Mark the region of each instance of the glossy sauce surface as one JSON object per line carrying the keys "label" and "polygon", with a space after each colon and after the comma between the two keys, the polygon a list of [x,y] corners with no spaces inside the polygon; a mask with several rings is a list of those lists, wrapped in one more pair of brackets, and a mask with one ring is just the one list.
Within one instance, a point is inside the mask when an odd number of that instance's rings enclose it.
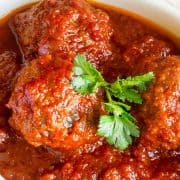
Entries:
{"label": "glossy sauce surface", "polygon": [[[109,24],[113,30],[113,34],[111,38],[110,44],[112,48],[109,50],[109,44],[105,50],[112,51],[112,57],[105,53],[103,53],[105,61],[101,70],[107,80],[112,81],[118,77],[116,76],[125,77],[131,75],[141,74],[151,70],[157,73],[157,81],[147,94],[143,95],[146,103],[142,106],[133,106],[132,112],[137,119],[141,130],[142,136],[134,142],[134,144],[123,153],[109,145],[104,141],[100,140],[95,143],[88,143],[83,147],[72,149],[65,145],[65,149],[52,149],[46,146],[34,147],[26,142],[19,133],[12,129],[8,122],[11,112],[6,106],[13,89],[14,78],[17,74],[23,65],[24,60],[9,25],[9,21],[17,12],[10,14],[0,25],[0,69],[2,66],[2,71],[0,71],[0,144],[0,174],[9,179],[66,179],[88,179],[103,179],[107,180],[126,179],[178,179],[180,174],[179,138],[179,126],[172,123],[178,121],[179,115],[179,109],[173,109],[174,104],[179,104],[175,94],[179,93],[178,87],[175,85],[178,80],[178,75],[180,71],[179,60],[180,52],[170,40],[155,30],[131,17],[112,10],[108,10],[108,6],[94,5],[95,8],[100,8],[108,14],[110,18]],[[101,38],[98,33],[94,30],[93,39]],[[174,80],[169,79],[169,73],[172,69]],[[40,54],[44,54],[44,48],[39,48]],[[56,44],[54,41],[49,44],[54,48]],[[168,99],[169,105],[161,105]],[[94,54],[89,56],[90,60],[96,57]],[[160,96],[161,92],[166,89],[164,96]],[[101,24],[107,31],[107,24]],[[79,49],[73,43],[72,49]],[[95,45],[91,49],[98,49],[99,47]],[[165,63],[161,62],[163,58],[167,58]],[[158,107],[161,114],[155,112]],[[158,119],[158,121],[153,121],[153,117]],[[46,67],[45,75],[49,72]],[[73,143],[70,138],[69,146]],[[162,83],[166,80],[167,86]],[[161,72],[161,67],[166,69]],[[66,55],[57,54],[61,56],[66,57]],[[178,136],[174,137],[174,131]],[[107,61],[110,56],[111,62]],[[37,86],[33,84],[31,88]],[[149,100],[153,96],[154,100]],[[170,118],[173,122],[168,122]],[[85,134],[89,139],[89,134]],[[89,31],[93,30],[90,26]],[[173,87],[169,90],[167,87]],[[8,84],[4,83],[9,80]],[[167,109],[168,113],[163,110]],[[66,31],[65,27],[62,31]],[[58,56],[54,53],[54,57]],[[7,74],[6,79],[4,73]]]}

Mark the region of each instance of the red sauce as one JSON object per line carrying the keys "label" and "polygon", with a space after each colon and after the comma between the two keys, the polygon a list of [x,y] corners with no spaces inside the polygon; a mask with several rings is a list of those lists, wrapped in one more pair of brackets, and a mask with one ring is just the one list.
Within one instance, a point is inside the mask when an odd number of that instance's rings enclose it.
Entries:
{"label": "red sauce", "polygon": [[[103,179],[107,180],[126,179],[178,179],[180,175],[180,154],[179,147],[180,129],[179,120],[180,116],[179,103],[179,83],[180,66],[179,62],[180,56],[180,51],[175,46],[172,41],[147,24],[137,20],[116,10],[100,4],[94,4],[93,7],[102,9],[104,11],[91,12],[88,7],[84,6],[84,12],[80,12],[81,16],[86,17],[88,11],[91,22],[91,26],[84,30],[87,23],[86,19],[77,27],[73,24],[70,29],[73,34],[78,29],[78,38],[74,39],[68,35],[66,39],[68,43],[59,40],[61,35],[66,36],[68,32],[65,25],[69,23],[68,17],[72,14],[71,22],[75,17],[73,8],[79,8],[75,2],[71,9],[60,16],[61,22],[57,21],[58,12],[51,14],[51,23],[50,34],[43,35],[44,31],[39,34],[33,31],[35,42],[31,37],[19,45],[23,47],[20,52],[19,47],[9,25],[9,20],[20,11],[24,11],[27,7],[11,13],[1,21],[0,26],[0,119],[0,174],[7,179],[40,179],[44,180],[57,179],[70,179],[74,180],[81,179]],[[59,79],[60,74],[65,74],[64,79],[71,77],[69,71],[66,65],[59,71],[59,61],[54,65],[49,59],[49,54],[55,59],[62,57],[66,59],[70,59],[79,51],[84,52],[93,63],[104,75],[107,80],[112,81],[118,76],[122,77],[132,75],[140,74],[150,71],[154,71],[157,77],[149,91],[143,94],[145,103],[141,106],[133,106],[132,112],[137,119],[141,130],[141,137],[135,140],[133,144],[125,152],[121,152],[108,144],[102,139],[92,135],[95,129],[88,128],[84,133],[79,135],[79,140],[76,144],[71,137],[66,138],[58,136],[59,130],[52,131],[58,135],[54,138],[36,139],[37,135],[35,131],[29,133],[23,123],[23,118],[28,118],[28,114],[22,118],[22,121],[18,122],[19,118],[9,120],[13,113],[8,109],[6,104],[13,109],[16,105],[20,111],[20,106],[25,103],[25,98],[20,95],[17,87],[21,87],[24,82],[30,81],[30,77],[33,69],[34,76],[34,80],[28,84],[23,88],[32,93],[34,98],[38,99],[37,95],[41,94],[44,96],[53,98],[55,97],[44,93],[44,89],[35,89],[40,86],[46,86],[46,82],[50,80],[50,85],[54,87]],[[95,106],[100,106],[99,102],[102,97],[100,93],[100,99],[89,97],[81,102],[78,106],[81,115],[84,111],[87,116],[93,116],[87,113],[89,108],[94,107],[97,115],[100,110]],[[14,78],[16,75],[21,76],[23,70],[18,74],[19,71],[24,64],[24,56],[20,53],[25,51],[25,62],[32,58],[36,58],[27,69],[30,73],[21,79],[15,87],[15,93],[11,96],[15,83]],[[66,134],[75,133],[80,131],[77,125],[76,127]],[[47,110],[41,106],[45,101],[36,101],[43,103],[37,107],[44,110],[44,115]],[[61,89],[57,87],[58,92],[65,88],[70,88],[65,85],[61,85]],[[85,46],[85,42],[88,43],[94,42],[94,45]],[[35,70],[38,66],[42,66],[41,72]],[[72,98],[65,94],[64,100]],[[62,142],[58,144],[58,138],[62,138]],[[57,26],[65,23],[62,29]],[[47,90],[54,93],[56,89]],[[62,51],[56,47],[64,47]],[[63,129],[64,137],[67,129]],[[37,79],[41,73],[41,80]],[[97,22],[96,17],[102,20]],[[8,103],[10,95],[12,100]],[[13,100],[18,97],[20,101]],[[61,30],[56,33],[56,28]],[[84,118],[79,123],[84,123]],[[43,128],[37,127],[37,131]],[[74,43],[81,40],[81,43]],[[38,58],[39,63],[35,64]],[[71,88],[67,93],[71,93]],[[55,105],[58,102],[53,101]],[[50,73],[54,70],[54,74]]]}

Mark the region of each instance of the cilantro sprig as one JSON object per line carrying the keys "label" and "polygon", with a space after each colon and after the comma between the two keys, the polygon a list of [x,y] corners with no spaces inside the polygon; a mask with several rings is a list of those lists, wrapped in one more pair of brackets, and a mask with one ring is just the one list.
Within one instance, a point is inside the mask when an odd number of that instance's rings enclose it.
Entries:
{"label": "cilantro sprig", "polygon": [[139,137],[140,133],[139,129],[135,122],[136,120],[129,112],[131,108],[126,102],[131,102],[135,103],[140,104],[142,103],[142,99],[140,93],[142,91],[147,90],[147,83],[151,82],[154,77],[153,71],[148,73],[140,76],[128,77],[126,79],[122,79],[118,78],[114,83],[108,83],[103,77],[100,72],[95,69],[91,63],[87,61],[86,56],[79,54],[75,57],[75,64],[73,68],[74,76],[71,82],[75,90],[79,93],[83,95],[87,94],[91,94],[95,92],[97,88],[104,88],[106,95],[107,102],[103,102],[109,115],[104,115],[100,116],[98,128],[98,135],[105,137],[108,143],[112,145],[121,150],[125,150],[132,142],[132,137]]}

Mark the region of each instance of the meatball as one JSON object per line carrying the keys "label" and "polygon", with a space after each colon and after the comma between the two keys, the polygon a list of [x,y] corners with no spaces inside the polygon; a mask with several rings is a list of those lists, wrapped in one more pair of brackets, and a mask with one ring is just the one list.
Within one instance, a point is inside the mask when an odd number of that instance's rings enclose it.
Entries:
{"label": "meatball", "polygon": [[3,103],[5,100],[9,92],[11,91],[12,87],[13,80],[17,73],[19,69],[19,66],[17,62],[17,57],[16,53],[15,53],[11,51],[6,51],[1,54],[0,55],[0,103]]}
{"label": "meatball", "polygon": [[[148,164],[145,164],[132,159],[126,162],[121,164],[118,166],[112,168],[108,168],[104,173],[101,179],[106,180],[126,179],[130,180],[131,179],[158,179],[167,180],[165,179],[171,180],[178,179],[179,175],[179,163],[178,159],[171,157],[169,158],[164,158],[160,159],[157,161],[148,162]],[[164,165],[165,163],[165,167]]]}
{"label": "meatball", "polygon": [[168,56],[173,53],[174,53],[174,48],[172,44],[166,41],[164,41],[160,39],[158,39],[152,36],[145,36],[145,37],[139,40],[134,42],[127,46],[125,52],[123,53],[123,57],[125,61],[129,62],[130,61],[138,61],[139,58],[144,57],[153,56],[157,56],[161,58],[164,58]]}
{"label": "meatball", "polygon": [[93,8],[86,2],[82,0],[44,0],[40,2],[40,3],[28,10],[15,16],[13,20],[14,31],[17,35],[19,43],[24,53],[26,60],[31,60],[39,55],[53,54],[59,57],[66,58],[72,58],[75,54],[80,53],[85,53],[88,59],[96,65],[103,64],[111,57],[112,53],[112,48],[110,43],[110,39],[112,35],[112,30],[109,20],[109,16],[104,12],[98,9]]}
{"label": "meatball", "polygon": [[0,151],[1,153],[3,143],[5,143],[9,137],[8,133],[5,128],[0,128]]}
{"label": "meatball", "polygon": [[158,61],[154,61],[150,67],[149,65],[149,71],[154,71],[155,75],[155,79],[149,90],[144,93],[143,96],[144,101],[142,105],[136,110],[136,115],[138,120],[144,123],[141,133],[141,137],[145,142],[150,141],[151,147],[156,148],[162,148],[167,150],[179,148],[180,144],[180,86],[180,57],[174,56]]}
{"label": "meatball", "polygon": [[163,158],[157,165],[158,168],[153,172],[153,179],[164,180],[164,179],[173,180],[178,180],[180,175],[180,164],[179,162],[180,160],[178,156],[176,158],[172,157],[173,158]]}
{"label": "meatball", "polygon": [[52,170],[48,172],[44,172],[40,179],[42,180],[49,179],[60,179],[64,180],[69,179],[73,180],[80,179],[85,179],[89,180],[94,179],[101,179],[101,175],[109,166],[109,168],[119,163],[122,159],[121,152],[118,152],[120,151],[112,148],[113,147],[107,146],[102,146],[104,147],[98,149],[94,152],[90,154],[84,154],[80,156],[78,156],[74,159],[71,159],[67,162],[62,165],[64,166],[59,166],[59,165]]}
{"label": "meatball", "polygon": [[71,162],[71,161],[64,164],[62,168],[60,167],[49,173],[44,174],[40,179],[42,180],[47,179],[51,179],[52,176],[54,179],[64,179],[62,180],[69,179],[75,180],[78,179],[89,179],[87,180],[94,179],[99,179],[100,177],[101,172],[105,165],[104,164],[103,158],[92,156],[94,155],[87,154],[75,160],[75,162]]}
{"label": "meatball", "polygon": [[150,179],[151,175],[151,172],[148,166],[139,162],[134,161],[136,160],[131,159],[131,160],[120,164],[119,166],[111,168],[109,168],[104,172],[102,180],[107,180],[126,179],[128,180],[133,179]]}
{"label": "meatball", "polygon": [[[109,146],[105,145],[94,152],[90,154],[84,154],[73,159],[68,160],[67,162],[62,165],[58,165],[49,171],[45,170],[42,174],[40,178],[41,180],[52,179],[59,179],[64,180],[69,179],[73,180],[80,179],[85,179],[89,180],[94,179],[111,180],[128,179],[151,179],[156,178],[154,179],[163,178],[170,179],[177,178],[179,174],[179,165],[178,160],[176,156],[172,156],[162,157],[154,161],[148,160],[143,162],[138,160],[134,157],[127,151],[123,153]],[[166,165],[164,168],[164,163]]]}
{"label": "meatball", "polygon": [[147,36],[150,34],[154,36],[158,36],[156,35],[158,34],[151,29],[141,22],[138,21],[134,18],[130,16],[128,16],[122,13],[121,15],[121,13],[117,15],[112,9],[108,8],[110,9],[107,9],[109,15],[112,20],[112,25],[114,30],[113,41],[119,46],[125,46],[145,36]]}
{"label": "meatball", "polygon": [[[174,46],[170,43],[152,36],[146,36],[141,39],[127,45],[122,55],[122,61],[121,66],[120,68],[123,74],[123,75],[127,76],[136,74],[137,72],[137,66],[142,66],[142,63],[146,62],[146,63],[148,67],[147,60],[148,62],[148,63],[152,63],[158,59],[162,59],[167,57],[175,53]],[[142,71],[139,71],[138,73],[142,73],[143,69],[141,68]]]}
{"label": "meatball", "polygon": [[15,52],[11,51],[5,51],[0,54],[0,126],[4,126],[7,122],[8,111],[4,104],[8,101],[11,91],[13,87],[14,78],[16,77],[16,73],[19,71],[20,67],[18,64],[17,60],[17,56]]}
{"label": "meatball", "polygon": [[73,150],[85,144],[97,142],[101,138],[96,135],[96,127],[100,114],[104,111],[101,103],[103,100],[103,94],[101,90],[99,90],[91,95],[84,96],[78,93],[76,93],[71,85],[70,81],[72,77],[72,67],[73,65],[72,60],[67,60],[55,59],[49,55],[47,56],[42,56],[38,59],[34,60],[23,68],[20,73],[10,100],[8,106],[13,112],[12,116],[9,122],[14,129],[18,130],[29,143],[35,146],[45,145],[56,148],[67,150]]}

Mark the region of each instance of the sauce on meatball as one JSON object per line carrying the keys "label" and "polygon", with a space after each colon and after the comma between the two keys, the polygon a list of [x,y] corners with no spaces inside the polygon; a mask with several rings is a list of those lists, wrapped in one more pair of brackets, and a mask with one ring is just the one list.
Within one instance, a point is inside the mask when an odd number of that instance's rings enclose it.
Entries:
{"label": "sauce on meatball", "polygon": [[[89,3],[83,0],[43,0],[38,3],[21,8],[13,12],[0,21],[0,155],[0,174],[7,179],[39,179],[43,180],[50,179],[70,180],[85,179],[89,180],[94,179],[114,180],[123,179],[179,179],[180,159],[179,151],[180,141],[180,77],[180,51],[171,40],[147,23],[135,18],[130,14],[123,14],[123,12],[109,6],[93,3]],[[143,105],[132,105],[131,112],[136,119],[141,133],[139,138],[134,139],[133,144],[123,152],[108,144],[105,139],[97,135],[97,128],[100,115],[107,114],[102,103],[106,97],[104,92],[100,87],[95,93],[85,96],[77,93],[70,84],[72,77],[72,68],[74,64],[74,58],[77,53],[85,54],[87,58],[100,72],[107,81],[112,82],[118,77],[126,78],[128,76],[140,75],[151,71],[155,73],[155,78],[147,91],[142,93]]]}

